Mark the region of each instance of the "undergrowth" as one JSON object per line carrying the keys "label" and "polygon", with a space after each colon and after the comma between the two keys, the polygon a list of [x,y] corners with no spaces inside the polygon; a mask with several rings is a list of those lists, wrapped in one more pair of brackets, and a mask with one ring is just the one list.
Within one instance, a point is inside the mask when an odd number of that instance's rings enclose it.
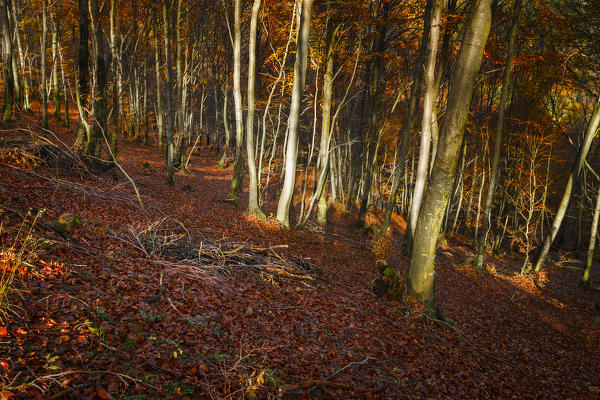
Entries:
{"label": "undergrowth", "polygon": [[[33,217],[29,212],[21,223],[16,234],[12,240],[10,246],[5,245],[4,240],[0,249],[0,321],[4,322],[12,309],[9,298],[9,294],[14,290],[13,283],[16,274],[20,267],[24,265],[30,265],[29,261],[34,258],[41,244],[42,243],[31,234],[38,219],[44,210],[39,210]],[[4,231],[6,228],[0,223],[0,232]]]}

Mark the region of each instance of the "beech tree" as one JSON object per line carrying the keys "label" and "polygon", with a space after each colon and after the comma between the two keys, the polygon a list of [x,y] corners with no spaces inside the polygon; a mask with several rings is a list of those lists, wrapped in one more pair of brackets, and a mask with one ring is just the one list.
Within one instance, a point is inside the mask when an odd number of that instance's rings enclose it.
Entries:
{"label": "beech tree", "polygon": [[437,241],[450,194],[459,154],[476,78],[482,61],[483,52],[490,30],[492,13],[491,8],[493,0],[475,0],[472,4],[472,9],[465,30],[459,53],[451,80],[447,103],[447,107],[440,133],[438,153],[432,168],[429,182],[417,221],[411,256],[410,268],[406,277],[407,290],[433,314],[441,316],[435,296],[435,253],[437,246]]}
{"label": "beech tree", "polygon": [[290,228],[290,216],[295,188],[298,145],[298,128],[300,113],[300,105],[305,83],[308,52],[308,43],[310,32],[313,0],[301,0],[301,5],[299,13],[300,19],[298,30],[292,94],[287,131],[287,146],[285,150],[285,160],[286,164],[282,189],[278,204],[277,213],[277,220],[285,227]]}
{"label": "beech tree", "polygon": [[511,79],[511,71],[514,57],[516,37],[520,17],[523,6],[522,0],[516,0],[514,7],[513,16],[509,35],[507,51],[500,98],[498,106],[498,113],[494,143],[490,175],[482,221],[482,234],[478,235],[477,248],[477,253],[473,259],[473,265],[480,269],[484,269],[486,243],[490,226],[491,212],[498,176],[503,135],[505,113],[509,94]]}

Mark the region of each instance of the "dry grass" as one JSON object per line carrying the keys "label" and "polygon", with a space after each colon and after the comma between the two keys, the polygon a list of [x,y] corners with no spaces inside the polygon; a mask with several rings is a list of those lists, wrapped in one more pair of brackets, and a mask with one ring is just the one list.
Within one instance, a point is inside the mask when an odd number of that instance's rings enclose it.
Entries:
{"label": "dry grass", "polygon": [[[29,263],[28,261],[34,257],[40,246],[40,242],[32,234],[35,225],[43,210],[39,210],[33,217],[29,212],[25,217],[21,223],[15,236],[10,246],[6,246],[3,242],[0,252],[0,321],[4,321],[12,310],[9,299],[9,295],[13,289],[13,282],[16,274],[20,267]],[[0,224],[0,232],[4,229]]]}

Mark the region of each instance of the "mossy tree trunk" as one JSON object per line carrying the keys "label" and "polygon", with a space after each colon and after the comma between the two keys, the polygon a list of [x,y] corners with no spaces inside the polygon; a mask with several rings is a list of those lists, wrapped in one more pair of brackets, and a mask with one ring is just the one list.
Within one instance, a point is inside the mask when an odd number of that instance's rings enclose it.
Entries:
{"label": "mossy tree trunk", "polygon": [[437,156],[433,165],[428,185],[417,221],[412,249],[410,267],[406,277],[406,285],[408,292],[427,308],[429,312],[441,317],[437,304],[435,292],[435,256],[437,241],[450,195],[474,88],[475,82],[481,63],[491,24],[491,7],[494,0],[475,0],[465,29],[463,39],[452,77],[448,96],[446,113],[440,134],[440,142]]}

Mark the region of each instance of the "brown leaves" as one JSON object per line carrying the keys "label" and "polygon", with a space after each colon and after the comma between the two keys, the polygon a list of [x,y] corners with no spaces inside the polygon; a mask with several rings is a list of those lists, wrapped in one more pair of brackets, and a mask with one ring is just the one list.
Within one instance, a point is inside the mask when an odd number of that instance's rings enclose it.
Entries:
{"label": "brown leaves", "polygon": [[[23,320],[13,319],[0,328],[0,337],[7,346],[0,355],[0,373],[24,398],[46,398],[67,391],[65,397],[110,399],[129,395],[164,396],[168,398],[223,398],[233,393],[253,394],[258,398],[270,398],[291,388],[307,398],[401,398],[407,396],[429,398],[501,398],[516,395],[525,398],[592,398],[589,387],[600,387],[600,379],[588,362],[599,357],[600,337],[593,306],[597,301],[597,291],[586,291],[576,286],[577,277],[568,271],[550,270],[539,287],[530,279],[516,275],[518,260],[492,259],[497,271],[483,274],[459,263],[465,256],[467,238],[451,239],[438,258],[438,295],[446,313],[457,321],[452,328],[428,320],[413,299],[407,299],[408,317],[402,304],[377,300],[367,289],[377,275],[376,258],[388,258],[390,266],[401,275],[407,267],[407,260],[400,256],[398,239],[392,237],[374,244],[372,253],[367,239],[339,215],[324,233],[294,230],[282,232],[274,222],[255,220],[219,201],[227,194],[230,172],[217,168],[217,159],[205,151],[190,164],[193,175],[177,175],[178,184],[198,188],[195,193],[165,186],[161,168],[152,176],[144,175],[143,163],[149,160],[159,166],[161,157],[133,143],[121,147],[121,163],[141,185],[149,206],[145,213],[115,198],[128,195],[115,188],[107,197],[91,196],[76,190],[58,191],[51,203],[54,187],[0,168],[0,195],[17,194],[25,205],[41,202],[53,219],[65,212],[75,212],[87,221],[76,232],[79,247],[56,243],[44,250],[28,274],[18,282],[24,296],[13,298],[24,311]],[[160,255],[151,260],[110,235],[138,223],[160,220],[165,215],[182,222],[195,240],[221,244],[224,251],[233,251],[225,243],[241,243],[253,249],[285,244],[290,248],[278,248],[276,253],[285,260],[296,254],[321,269],[309,287],[289,278],[274,285],[227,268],[208,281],[191,280],[178,265],[159,265]],[[366,357],[377,357],[374,361],[349,368],[330,378],[335,372]],[[30,385],[37,378],[76,370],[81,372],[34,382],[42,391]],[[103,182],[86,182],[95,190],[105,190]],[[273,210],[276,204],[268,201],[264,209]]]}

